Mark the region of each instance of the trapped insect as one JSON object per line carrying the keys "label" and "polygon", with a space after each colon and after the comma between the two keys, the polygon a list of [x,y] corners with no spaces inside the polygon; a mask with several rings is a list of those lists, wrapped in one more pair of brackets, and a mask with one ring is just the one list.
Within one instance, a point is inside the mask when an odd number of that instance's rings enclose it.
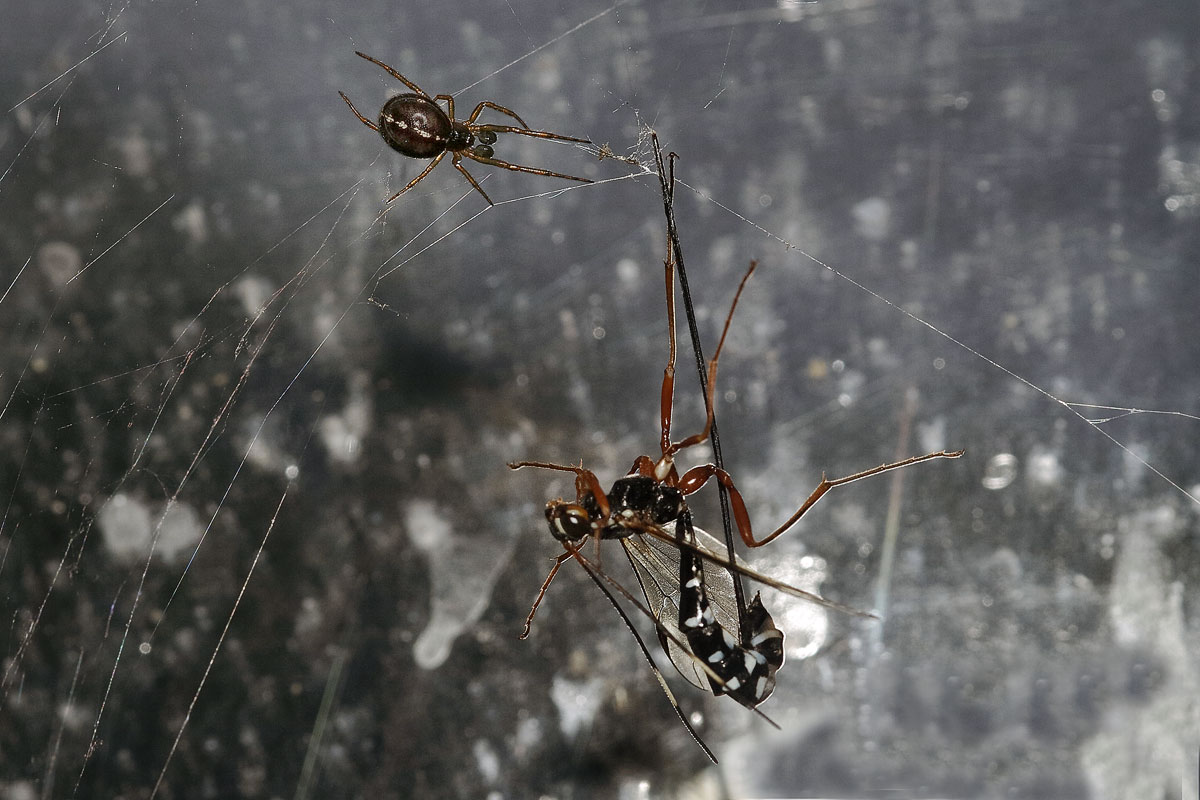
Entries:
{"label": "trapped insect", "polygon": [[[705,429],[676,442],[671,439],[676,349],[673,261],[669,256],[665,263],[668,320],[669,354],[660,396],[661,430],[659,459],[639,455],[626,477],[618,479],[606,494],[596,474],[584,467],[533,461],[511,462],[510,469],[529,467],[574,473],[576,499],[548,501],[545,512],[551,533],[564,547],[532,607],[524,634],[557,571],[569,559],[575,559],[601,588],[607,583],[654,620],[661,642],[679,672],[696,686],[729,695],[752,711],[770,695],[783,654],[783,637],[757,596],[746,608],[745,619],[722,603],[715,614],[708,597],[710,579],[703,570],[705,560],[735,581],[741,575],[806,600],[857,615],[857,611],[768,578],[716,554],[712,537],[700,540],[685,499],[715,477],[729,492],[739,534],[748,547],[764,546],[791,527],[831,488],[926,460],[959,457],[963,451],[938,451],[883,465],[832,481],[825,478],[790,518],[761,540],[755,539],[745,502],[727,472],[711,464],[697,466],[680,476],[673,460],[678,452],[707,441],[713,425],[717,365],[740,295],[757,265],[752,261],[737,290],[714,355],[708,364]],[[618,538],[630,560],[650,608],[645,608],[599,568],[599,541]],[[580,550],[589,536],[596,540],[596,561],[585,557]],[[668,689],[667,694],[678,715],[688,723]],[[744,638],[739,642],[729,631],[736,626]],[[670,564],[677,560],[677,577],[671,574]],[[672,610],[677,611],[675,622],[668,618]],[[676,580],[678,589],[666,589]]]}
{"label": "trapped insect", "polygon": [[[391,148],[408,157],[434,159],[415,178],[385,202],[390,203],[412,188],[429,174],[447,153],[451,153],[452,163],[489,204],[495,204],[461,162],[463,155],[477,162],[515,171],[588,183],[594,182],[589,179],[511,163],[495,158],[493,146],[499,133],[511,133],[539,138],[589,144],[590,140],[531,129],[514,111],[490,101],[480,102],[466,120],[456,120],[454,97],[448,94],[429,95],[393,68],[357,50],[356,55],[381,67],[413,91],[391,97],[381,108],[377,123],[370,120],[358,111],[344,92],[338,93],[361,122],[379,133]],[[482,124],[475,122],[486,107],[513,118],[520,126]],[[448,109],[444,112],[435,100],[444,100]]]}

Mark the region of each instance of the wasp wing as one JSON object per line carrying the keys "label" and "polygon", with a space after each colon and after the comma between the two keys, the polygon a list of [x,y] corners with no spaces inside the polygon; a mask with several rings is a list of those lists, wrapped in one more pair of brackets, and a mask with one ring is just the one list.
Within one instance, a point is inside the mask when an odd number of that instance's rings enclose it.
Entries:
{"label": "wasp wing", "polygon": [[[646,599],[659,624],[677,634],[676,639],[669,639],[660,628],[658,634],[661,645],[678,672],[690,683],[705,691],[711,691],[711,684],[697,657],[678,643],[687,639],[679,627],[680,566],[680,543],[675,537],[675,522],[661,528],[658,535],[633,534],[620,540]],[[737,639],[740,628],[732,575],[725,567],[705,567],[704,584],[709,605],[718,623]],[[693,527],[696,539],[692,547],[711,551],[724,545],[701,529]]]}
{"label": "wasp wing", "polygon": [[[685,549],[695,553],[709,564],[721,568],[716,571],[728,576],[730,571],[763,585],[826,608],[860,618],[879,619],[877,615],[826,599],[820,595],[787,584],[756,571],[738,559],[735,564],[719,553],[724,551],[725,545],[699,528],[694,528],[700,543],[692,543],[680,540],[665,526],[660,529],[644,529],[644,537],[653,539],[670,548]],[[706,567],[706,577],[709,571]]]}
{"label": "wasp wing", "polygon": [[[563,542],[566,549],[594,581],[607,583],[642,613],[649,617],[655,624],[660,640],[666,639],[675,643],[681,654],[686,654],[696,667],[698,674],[703,673],[713,682],[722,686],[724,679],[711,668],[689,651],[687,641],[680,637],[680,633],[676,628],[665,626],[650,609],[644,606],[627,590],[621,584],[601,570],[597,564],[593,564],[568,542]],[[780,727],[753,704],[743,702],[743,705],[777,729]],[[655,670],[658,680],[666,687],[660,672]],[[622,614],[627,625],[631,624],[626,615]],[[645,654],[644,643],[639,641]],[[609,594],[610,601],[615,599]]]}
{"label": "wasp wing", "polygon": [[[718,623],[735,638],[739,637],[740,625],[733,586],[733,573],[803,600],[856,617],[877,619],[876,615],[828,600],[820,595],[782,582],[758,572],[739,560],[732,563],[721,554],[725,545],[701,529],[693,526],[695,541],[677,537],[674,522],[659,528],[648,528],[620,540],[637,578],[650,610],[660,627],[658,633],[661,644],[679,673],[689,682],[701,689],[711,692],[711,686],[697,656],[681,645],[685,637],[679,626],[680,572],[680,550],[690,550],[705,561],[704,584],[709,604]],[[664,628],[679,635],[668,638],[664,633]]]}

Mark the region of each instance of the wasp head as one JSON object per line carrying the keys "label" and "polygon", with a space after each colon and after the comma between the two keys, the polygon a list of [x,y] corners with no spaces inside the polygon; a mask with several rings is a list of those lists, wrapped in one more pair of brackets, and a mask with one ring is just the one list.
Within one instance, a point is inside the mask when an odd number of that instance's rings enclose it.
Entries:
{"label": "wasp head", "polygon": [[578,503],[555,500],[547,503],[545,514],[548,521],[551,534],[559,541],[579,542],[592,532],[592,524],[587,510]]}

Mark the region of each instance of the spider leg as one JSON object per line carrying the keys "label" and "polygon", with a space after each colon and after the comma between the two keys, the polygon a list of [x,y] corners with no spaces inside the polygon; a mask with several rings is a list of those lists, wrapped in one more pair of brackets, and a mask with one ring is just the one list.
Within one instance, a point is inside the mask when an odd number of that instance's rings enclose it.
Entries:
{"label": "spider leg", "polygon": [[466,121],[468,125],[474,122],[485,108],[490,108],[499,112],[507,115],[517,120],[524,129],[529,129],[527,123],[512,110],[489,101],[483,101],[478,104]]}
{"label": "spider leg", "polygon": [[710,464],[698,466],[685,473],[679,481],[679,490],[686,495],[695,492],[714,476],[729,492],[734,516],[740,534],[747,547],[760,547],[772,541],[791,527],[826,493],[832,488],[932,459],[945,458],[949,459],[961,457],[964,451],[938,451],[908,458],[898,462],[888,463],[831,481],[823,476],[820,483],[794,514],[774,531],[761,540],[755,540],[745,503],[728,472]]}
{"label": "spider leg", "polygon": [[584,183],[593,183],[592,179],[577,177],[542,169],[513,164],[497,159],[479,155],[467,149],[463,154],[475,161],[493,166],[504,168],[513,171],[572,180]]}
{"label": "spider leg", "polygon": [[393,77],[400,81],[416,93],[425,97],[430,97],[422,89],[391,67],[376,59],[360,51],[356,51],[356,55],[382,68],[386,71]]}
{"label": "spider leg", "polygon": [[472,132],[489,131],[500,133],[511,133],[539,138],[557,140],[587,144],[593,144],[590,140],[562,135],[550,132],[510,126],[487,124],[476,124],[468,121],[467,125]]}
{"label": "spider leg", "polygon": [[412,188],[432,171],[442,159],[445,155],[447,151],[443,151],[437,155],[421,173],[413,179],[402,189],[385,201],[385,205],[390,203]]}
{"label": "spider leg", "polygon": [[452,157],[454,167],[460,171],[467,179],[470,183],[485,199],[490,205],[494,205],[494,203],[487,194],[461,163],[461,153],[455,152]]}
{"label": "spider leg", "polygon": [[452,95],[446,94],[437,94],[434,99],[437,100],[443,100],[447,103],[448,115],[453,122],[455,120],[454,107],[454,99]]}
{"label": "spider leg", "polygon": [[377,132],[379,131],[378,125],[359,113],[345,93],[339,91],[339,94],[349,107],[352,112],[356,115],[361,122]]}

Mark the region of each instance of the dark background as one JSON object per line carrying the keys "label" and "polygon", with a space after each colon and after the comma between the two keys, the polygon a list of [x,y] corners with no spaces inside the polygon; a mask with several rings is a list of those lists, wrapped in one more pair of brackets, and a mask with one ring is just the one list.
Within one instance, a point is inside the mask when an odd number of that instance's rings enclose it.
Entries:
{"label": "dark background", "polygon": [[[1200,375],[1200,16],[1194,2],[1080,4],[1059,2],[575,3],[570,2],[14,4],[0,39],[0,468],[0,797],[561,797],[755,796],[1049,798],[1194,798],[1200,721],[1197,617]],[[818,481],[926,449],[965,448],[967,455],[834,491],[794,530],[754,556],[760,569],[886,617],[872,624],[768,597],[791,648],[774,696],[762,707],[783,730],[679,683],[676,693],[722,762],[713,769],[676,719],[616,614],[575,568],[552,586],[529,642],[515,639],[557,546],[546,533],[541,504],[573,488],[553,473],[509,472],[508,459],[583,460],[609,482],[657,443],[658,389],[666,346],[661,274],[665,229],[644,126],[680,155],[676,209],[702,329],[711,349],[741,271],[759,259],[722,362],[719,410],[727,461],[762,532],[787,516]],[[506,137],[498,156],[598,180],[592,187],[472,166],[498,205],[490,209],[446,163],[380,218],[381,203],[422,167],[387,149],[336,97],[341,88],[369,115],[400,85],[353,53],[359,48],[391,64],[431,93],[454,92],[461,116],[484,98],[512,107],[533,126],[591,139],[640,165],[596,157],[597,149]],[[685,362],[676,431],[700,426],[702,400]],[[702,526],[719,527],[710,497],[694,502]]]}

